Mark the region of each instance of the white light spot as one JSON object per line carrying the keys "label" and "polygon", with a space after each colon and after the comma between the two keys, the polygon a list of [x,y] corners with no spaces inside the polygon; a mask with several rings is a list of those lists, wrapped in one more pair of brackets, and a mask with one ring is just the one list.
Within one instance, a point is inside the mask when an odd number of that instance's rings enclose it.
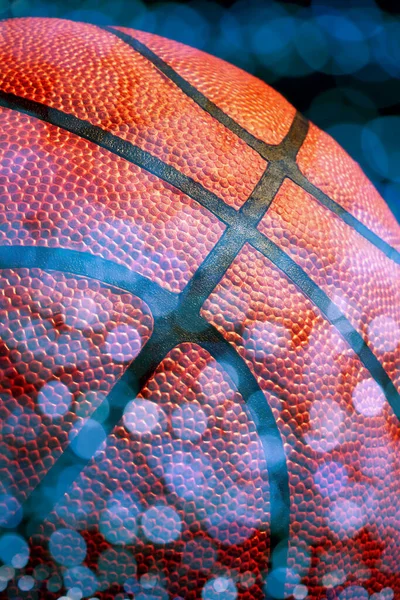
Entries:
{"label": "white light spot", "polygon": [[5,534],[0,539],[0,558],[2,562],[15,568],[23,568],[28,562],[30,553],[28,544],[21,536],[14,534]]}
{"label": "white light spot", "polygon": [[106,434],[102,425],[95,420],[89,418],[73,427],[69,433],[69,437],[72,449],[75,454],[80,457],[86,459],[93,457],[106,447]]}
{"label": "white light spot", "polygon": [[268,321],[250,321],[246,326],[243,336],[244,344],[247,349],[254,352],[254,357],[256,361],[263,361],[267,356],[272,355],[275,357],[283,355],[288,349],[291,343],[291,333],[287,328],[279,323]]}
{"label": "white light spot", "polygon": [[8,580],[0,577],[0,591],[4,591],[7,587],[8,583]]}
{"label": "white light spot", "polygon": [[[296,585],[300,584],[300,576],[291,570],[283,567],[277,567],[268,573],[265,589],[267,595],[276,598],[282,599],[289,595],[293,594],[293,591]],[[290,582],[290,589],[288,589],[287,583]],[[286,593],[283,591],[286,587]]]}
{"label": "white light spot", "polygon": [[387,588],[383,588],[380,592],[375,593],[371,595],[369,600],[393,600],[394,596],[394,592],[392,588],[388,587],[385,587]]}
{"label": "white light spot", "polygon": [[140,587],[136,577],[129,577],[124,581],[123,586],[126,593],[134,595],[135,600],[142,594],[138,594]]}
{"label": "white light spot", "polygon": [[39,581],[43,581],[49,576],[50,572],[49,568],[45,565],[41,564],[36,566],[33,570],[33,577]]}
{"label": "white light spot", "polygon": [[117,545],[124,544],[132,542],[136,535],[138,527],[137,521],[141,511],[137,500],[133,495],[122,492],[117,492],[107,503],[106,509],[102,511],[100,518],[99,528],[104,537],[112,544]]}
{"label": "white light spot", "polygon": [[69,589],[67,593],[67,597],[73,600],[81,600],[81,599],[83,596],[82,590],[78,587],[73,587]]}
{"label": "white light spot", "polygon": [[217,577],[208,581],[203,588],[202,593],[202,600],[236,600],[238,594],[235,583],[231,578],[222,576],[224,577]]}
{"label": "white light spot", "polygon": [[362,566],[357,567],[353,572],[357,580],[362,581],[366,581],[370,579],[372,574],[370,569],[365,565],[360,565]]}
{"label": "white light spot", "polygon": [[49,549],[51,554],[55,561],[64,566],[70,567],[79,565],[86,558],[87,547],[84,538],[77,532],[71,529],[63,528],[52,533],[49,542]]}
{"label": "white light spot", "polygon": [[65,308],[64,317],[65,324],[75,329],[85,329],[97,319],[97,304],[91,297],[86,297],[84,298],[74,298],[71,306]]}
{"label": "white light spot", "polygon": [[[69,590],[74,588],[78,588],[82,594],[82,596],[91,596],[98,588],[98,582],[94,573],[87,567],[80,566],[68,569],[63,573],[64,581],[64,586]],[[71,595],[70,597],[68,591],[68,600],[71,600]]]}
{"label": "white light spot", "polygon": [[105,351],[117,362],[126,362],[135,358],[138,354],[142,345],[142,340],[138,331],[134,327],[124,324],[120,324],[108,334],[105,346],[106,350]]}
{"label": "white light spot", "polygon": [[58,417],[64,415],[69,409],[72,403],[73,395],[66,385],[58,381],[50,381],[42,387],[38,395],[38,404],[41,411],[45,414],[51,417]]}
{"label": "white light spot", "polygon": [[308,590],[307,586],[301,584],[297,584],[299,585],[296,585],[293,591],[293,595],[296,600],[304,600],[308,594]]}
{"label": "white light spot", "polygon": [[355,585],[354,586],[350,586],[344,589],[339,595],[339,600],[355,600],[353,599],[362,600],[369,600],[369,594],[365,588]]}
{"label": "white light spot", "polygon": [[88,391],[85,395],[81,395],[77,398],[79,403],[74,414],[84,419],[90,416],[98,422],[102,423],[108,418],[110,410],[109,403],[105,394],[97,391]]}
{"label": "white light spot", "polygon": [[[307,543],[300,540],[298,544],[290,544],[289,551],[290,562],[292,562],[293,567],[287,571],[287,580],[291,576],[300,583],[300,579],[308,575],[311,565],[312,557]],[[274,549],[272,557],[273,564],[281,565],[286,563],[286,549],[287,545],[284,541]]]}
{"label": "white light spot", "polygon": [[154,430],[164,415],[162,409],[155,403],[148,400],[136,398],[128,403],[124,411],[123,420],[125,427],[132,433],[139,435],[149,433]]}
{"label": "white light spot", "polygon": [[386,399],[382,390],[378,384],[372,379],[367,379],[358,383],[353,392],[353,404],[358,413],[368,417],[377,416],[382,410]]}
{"label": "white light spot", "polygon": [[304,436],[307,443],[317,452],[325,453],[339,445],[339,441],[340,427],[344,420],[344,413],[340,408],[337,402],[333,400],[315,400],[312,405],[310,411],[310,429]]}
{"label": "white light spot", "polygon": [[342,569],[338,569],[324,575],[322,579],[322,585],[327,588],[332,588],[345,582],[346,580],[346,572]]}
{"label": "white light spot", "polygon": [[62,586],[62,582],[59,576],[60,575],[53,575],[47,582],[47,589],[51,592],[57,592]]}
{"label": "white light spot", "polygon": [[281,451],[280,440],[274,436],[262,433],[262,436],[251,440],[246,439],[245,443],[242,442],[243,450],[240,457],[241,460],[235,466],[238,471],[249,470],[257,477],[259,473],[267,468],[266,463],[266,459],[263,447],[268,448],[269,454],[269,464],[277,467],[281,466],[281,458],[280,453]]}
{"label": "white light spot", "polygon": [[329,525],[331,530],[341,539],[351,538],[359,532],[364,526],[367,520],[366,516],[361,506],[347,499],[341,499],[331,503],[329,511]]}
{"label": "white light spot", "polygon": [[142,517],[142,524],[144,532],[147,538],[155,543],[164,544],[174,541],[180,536],[182,528],[182,522],[177,512],[172,507],[157,505],[147,510]]}
{"label": "white light spot", "polygon": [[382,352],[387,352],[394,351],[397,347],[400,341],[400,329],[395,320],[388,316],[383,315],[375,318],[371,321],[368,327],[368,335],[369,339],[376,349]]}
{"label": "white light spot", "polygon": [[184,440],[189,440],[193,442],[199,441],[207,427],[207,417],[204,411],[197,402],[191,402],[179,407],[173,411],[171,422],[175,433],[178,437]]}
{"label": "white light spot", "polygon": [[18,569],[24,567],[27,563],[27,557],[25,554],[21,553],[17,554],[12,558],[11,563],[13,567]]}
{"label": "white light spot", "polygon": [[340,462],[331,461],[320,466],[314,475],[314,481],[317,488],[321,495],[333,499],[341,492],[346,485],[348,480],[348,476],[346,468]]}
{"label": "white light spot", "polygon": [[18,586],[20,590],[24,591],[28,591],[32,589],[34,587],[35,583],[33,577],[29,576],[22,576],[18,581]]}

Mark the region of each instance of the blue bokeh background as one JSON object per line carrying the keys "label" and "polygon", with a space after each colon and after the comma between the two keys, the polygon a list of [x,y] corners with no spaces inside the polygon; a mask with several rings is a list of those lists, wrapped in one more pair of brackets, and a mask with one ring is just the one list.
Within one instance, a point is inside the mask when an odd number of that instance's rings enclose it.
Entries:
{"label": "blue bokeh background", "polygon": [[130,0],[0,0],[0,16],[47,16],[68,18],[103,24],[117,24],[150,31],[197,47],[229,61],[260,77],[282,93],[309,118],[339,141],[360,164],[400,220],[400,7],[396,10],[395,3],[376,0],[302,0],[290,2],[265,0],[237,0],[232,2],[197,0],[187,2]]}

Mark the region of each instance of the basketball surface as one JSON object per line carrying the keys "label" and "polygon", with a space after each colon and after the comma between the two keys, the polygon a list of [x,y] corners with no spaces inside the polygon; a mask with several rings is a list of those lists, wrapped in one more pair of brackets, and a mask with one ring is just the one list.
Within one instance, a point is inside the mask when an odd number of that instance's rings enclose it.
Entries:
{"label": "basketball surface", "polygon": [[1,467],[0,490],[0,585],[2,598],[181,600],[258,600],[263,598],[400,599],[400,467],[399,463],[400,369],[400,230],[387,206],[356,163],[330,137],[308,122],[270,86],[225,62],[184,45],[143,32],[52,19],[16,19],[0,23],[0,369]]}

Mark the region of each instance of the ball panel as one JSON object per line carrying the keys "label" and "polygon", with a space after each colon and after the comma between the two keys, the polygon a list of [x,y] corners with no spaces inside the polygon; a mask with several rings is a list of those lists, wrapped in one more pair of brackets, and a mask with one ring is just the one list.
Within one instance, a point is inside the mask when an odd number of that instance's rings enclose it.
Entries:
{"label": "ball panel", "polygon": [[398,384],[400,383],[397,365],[400,358],[400,267],[388,258],[353,229],[318,203],[313,197],[289,180],[286,180],[276,196],[272,206],[259,225],[259,229],[269,237],[298,263],[340,309],[383,365],[388,374]]}
{"label": "ball panel", "polygon": [[400,234],[397,222],[385,202],[357,164],[334,139],[310,122],[310,128],[304,143],[297,156],[297,163],[302,173],[315,185],[375,233],[398,250],[400,250]]}
{"label": "ball panel", "polygon": [[115,36],[92,25],[61,20],[43,19],[18,19],[3,22],[0,26],[3,33],[0,49],[0,59],[3,65],[0,81],[1,89],[51,106],[85,120],[144,149],[197,181],[235,207],[239,207],[250,194],[266,167],[265,161],[242,141],[204,111],[155,68],[152,64]]}
{"label": "ball panel", "polygon": [[[229,364],[217,365],[204,349],[190,343],[181,344],[167,356],[137,398],[130,400],[123,418],[94,457],[74,434],[102,398],[151,334],[152,318],[147,306],[133,296],[78,277],[25,269],[5,272],[6,291],[0,305],[8,320],[1,331],[5,388],[3,399],[6,472],[19,469],[10,487],[16,501],[19,487],[34,486],[47,468],[46,459],[32,443],[42,422],[47,426],[46,448],[60,452],[69,438],[73,452],[91,461],[31,542],[31,559],[23,573],[36,576],[32,597],[58,598],[63,590],[79,583],[85,596],[122,599],[128,594],[140,598],[149,593],[160,600],[178,595],[190,600],[235,597],[252,600],[264,597],[265,578],[269,589],[281,578],[280,557],[287,540],[270,552],[269,521],[272,508],[283,504],[275,488],[270,490],[266,462],[258,435],[235,384],[237,375]],[[273,412],[285,446],[290,488],[290,535],[286,592],[291,595],[299,584],[306,586],[312,599],[327,595],[363,598],[387,585],[398,596],[399,498],[398,423],[378,385],[329,322],[269,261],[245,245],[201,311],[248,364]],[[9,110],[2,112],[6,128],[15,131],[7,138],[2,162],[12,214],[0,221],[6,243],[75,244],[86,252],[103,247],[110,259],[141,261],[142,274],[178,292],[217,241],[223,229],[215,219],[168,185],[81,139]],[[9,65],[3,87],[72,113],[137,144],[201,182],[236,208],[242,205],[265,168],[265,162],[195,104],[142,57],[113,36],[93,26],[59,21],[23,19],[0,25],[11,34],[3,51]],[[390,260],[293,184],[286,181],[260,228],[285,250],[330,294],[345,291],[338,304],[367,339],[391,377],[397,365],[397,299]],[[144,33],[142,38],[195,85],[257,135],[282,140],[295,111],[265,85],[218,60]],[[368,211],[378,219],[377,233],[397,240],[395,222],[346,155],[314,138],[312,128],[298,165],[323,173],[318,182],[353,210],[363,210],[349,198],[356,188],[368,188]],[[9,488],[0,495],[0,520],[10,508]],[[16,579],[8,585],[7,597],[20,597]],[[67,210],[51,238],[52,221]],[[267,107],[255,105],[255,96],[267,98]],[[125,226],[106,229],[122,217]],[[131,239],[132,221],[141,222]],[[25,454],[12,454],[20,443]],[[192,75],[185,71],[185,61],[191,65]]]}
{"label": "ball panel", "polygon": [[150,336],[152,329],[152,318],[148,308],[142,301],[130,294],[106,287],[99,282],[55,272],[47,273],[38,269],[3,270],[1,274],[0,305],[0,387],[1,444],[3,460],[0,493],[14,496],[20,504],[50,468],[70,442],[73,428],[83,423],[103,400],[126,367]]}
{"label": "ball panel", "polygon": [[228,115],[255,136],[269,144],[279,144],[288,132],[296,111],[294,107],[279,93],[264,82],[219,58],[177,42],[163,38],[157,35],[122,27],[114,28],[131,35],[143,43],[159,56],[185,79],[195,87]]}
{"label": "ball panel", "polygon": [[[91,461],[42,527],[41,532],[35,539],[31,554],[35,566],[45,561],[52,571],[58,569],[54,556],[47,548],[48,539],[55,531],[70,528],[84,536],[88,550],[84,564],[98,574],[100,558],[103,552],[122,548],[135,554],[138,580],[153,571],[171,595],[178,595],[188,600],[198,600],[204,585],[219,575],[229,577],[238,590],[240,599],[262,599],[262,576],[268,562],[270,498],[267,466],[255,425],[249,418],[243,400],[234,383],[235,374],[211,358],[208,352],[194,344],[185,343],[173,349],[161,363],[140,394],[128,404],[122,420],[107,439],[106,447]],[[109,586],[115,594],[120,590],[112,571],[108,577],[108,585],[100,585],[96,595],[101,598]]]}
{"label": "ball panel", "polygon": [[[396,450],[399,439],[394,434],[394,416],[381,391],[352,350],[307,298],[259,253],[246,245],[202,308],[203,314],[224,336],[247,362],[271,405],[284,442],[287,457],[291,498],[291,526],[289,542],[289,576],[287,590],[289,594],[300,581],[309,587],[310,598],[318,598],[329,586],[329,573],[343,567],[345,575],[342,582],[360,580],[359,572],[365,563],[373,571],[363,584],[372,592],[382,582],[396,589],[398,584],[393,565],[386,571],[381,560],[393,534],[393,524],[400,508],[398,482],[400,467]],[[372,415],[355,407],[360,396],[370,398],[366,408],[380,406],[379,413]],[[342,567],[336,567],[340,555]]]}
{"label": "ball panel", "polygon": [[0,206],[0,244],[40,245],[67,248],[91,253],[127,266],[172,291],[180,291],[220,237],[225,225],[188,196],[140,168],[82,138],[49,124],[7,109],[0,109],[0,126],[3,132],[0,144],[0,182],[3,200]]}

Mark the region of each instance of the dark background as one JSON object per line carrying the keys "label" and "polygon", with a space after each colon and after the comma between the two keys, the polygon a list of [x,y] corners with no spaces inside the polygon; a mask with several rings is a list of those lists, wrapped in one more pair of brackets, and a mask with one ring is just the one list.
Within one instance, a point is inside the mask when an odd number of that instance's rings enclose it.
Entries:
{"label": "dark background", "polygon": [[225,59],[256,75],[280,91],[293,104],[308,117],[338,140],[361,165],[400,220],[400,9],[396,0],[300,0],[291,2],[262,0],[163,2],[152,0],[0,0],[0,17],[21,16],[42,16],[61,17],[101,24],[118,24],[157,33],[199,48]]}

